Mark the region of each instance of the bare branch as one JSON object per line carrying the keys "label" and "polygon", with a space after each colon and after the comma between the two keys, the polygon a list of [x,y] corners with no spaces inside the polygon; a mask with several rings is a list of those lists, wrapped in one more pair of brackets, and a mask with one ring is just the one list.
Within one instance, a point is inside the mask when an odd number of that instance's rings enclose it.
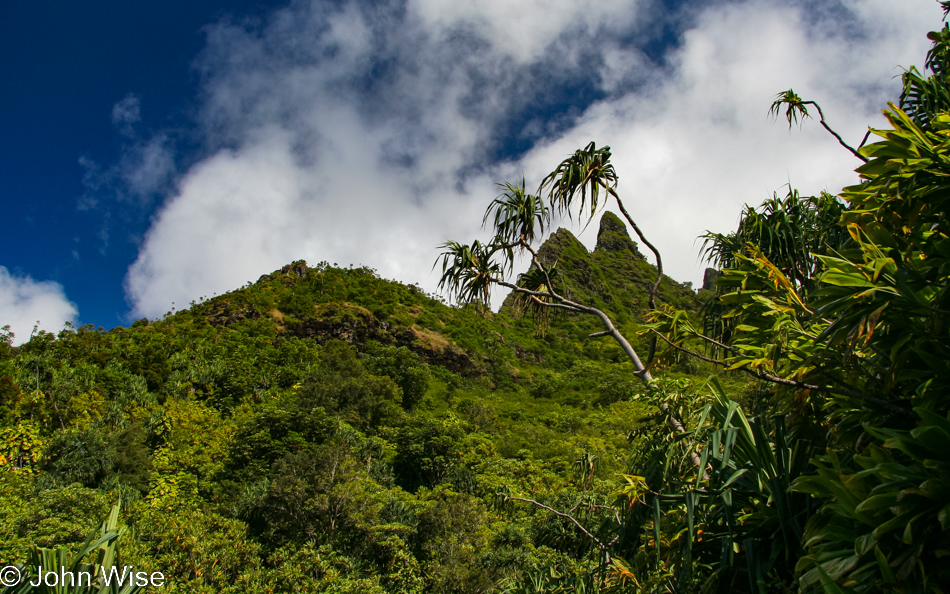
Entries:
{"label": "bare branch", "polygon": [[655,301],[655,297],[662,280],[663,272],[662,259],[658,250],[652,243],[648,241],[642,231],[628,212],[615,192],[613,194],[618,207],[641,241],[645,245],[649,248],[654,255],[657,263],[657,277],[651,289],[649,302],[651,309],[656,309]]}
{"label": "bare branch", "polygon": [[[844,142],[840,135],[827,124],[821,107],[814,101],[804,101],[790,88],[789,90],[779,93],[770,108],[769,113],[777,118],[783,105],[786,106],[786,118],[790,127],[801,118],[811,117],[805,105],[813,105],[817,110],[820,117],[820,124],[831,134],[836,138],[839,144],[851,152],[854,156],[867,163],[868,159],[864,157],[856,150]],[[866,135],[859,148],[863,145],[867,138]]]}
{"label": "bare branch", "polygon": [[[643,381],[647,388],[651,390],[655,388],[654,381],[649,369],[645,367],[636,352],[624,336],[619,332],[606,314],[600,310],[592,307],[582,305],[566,299],[552,292],[544,292],[532,291],[497,278],[493,276],[490,281],[515,291],[530,295],[537,298],[537,302],[546,307],[557,307],[580,313],[586,313],[598,316],[605,327],[604,336],[609,335],[619,344],[634,366],[636,375]],[[659,407],[660,411],[667,416],[667,421],[673,430],[681,434],[688,433],[683,423],[675,416],[666,403],[661,403]],[[695,451],[691,451],[689,455],[691,462],[698,467],[701,463],[701,459]],[[541,297],[558,299],[559,303],[541,301]]]}
{"label": "bare branch", "polygon": [[[558,516],[566,519],[572,522],[580,531],[594,542],[599,549],[604,552],[607,557],[607,562],[610,563],[610,555],[608,551],[608,546],[616,542],[616,538],[611,543],[605,544],[590,532],[575,518],[571,515],[557,510],[532,499],[504,495],[506,501],[511,500],[520,501],[532,504],[538,507],[546,510]],[[611,509],[616,512],[615,508],[608,508]]]}
{"label": "bare branch", "polygon": [[810,104],[816,108],[820,117],[820,124],[831,134],[838,140],[839,144],[851,152],[856,157],[866,163],[869,162],[867,158],[863,156],[856,150],[843,141],[841,136],[836,132],[827,124],[821,107],[815,101],[801,101],[802,105]]}
{"label": "bare branch", "polygon": [[664,335],[652,328],[650,330],[657,336],[672,347],[691,356],[703,361],[720,366],[729,366],[726,362],[719,360],[710,358],[680,346],[676,344]]}

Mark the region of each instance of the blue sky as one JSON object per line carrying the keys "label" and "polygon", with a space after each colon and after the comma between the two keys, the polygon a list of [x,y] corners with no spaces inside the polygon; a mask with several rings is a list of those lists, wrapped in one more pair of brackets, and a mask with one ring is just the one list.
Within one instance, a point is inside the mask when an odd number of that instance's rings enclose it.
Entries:
{"label": "blue sky", "polygon": [[[112,188],[90,188],[89,164],[107,168],[120,161],[129,149],[129,139],[112,122],[113,107],[131,94],[144,102],[136,127],[139,134],[165,131],[176,136],[184,152],[175,159],[185,164],[196,141],[188,135],[200,80],[191,64],[205,44],[204,26],[235,15],[260,16],[285,3],[233,1],[195,2],[178,1],[117,2],[112,0],[88,3],[56,2],[7,2],[0,4],[0,76],[4,81],[0,102],[0,203],[7,229],[0,236],[0,265],[9,271],[0,277],[8,294],[15,292],[10,277],[55,282],[65,287],[66,297],[78,306],[79,314],[74,320],[109,327],[129,322],[129,306],[121,285],[154,210],[165,196],[156,192],[149,204],[131,206],[118,199]],[[28,335],[35,321],[23,311],[31,296],[49,296],[52,286],[48,282],[31,293],[27,285],[22,296],[0,300],[1,324],[12,323],[20,340]],[[48,301],[36,311],[47,329],[58,330],[65,318],[63,304]],[[83,204],[91,198],[102,202],[104,208],[90,209]]]}
{"label": "blue sky", "polygon": [[758,203],[788,182],[809,193],[853,183],[854,160],[812,121],[794,131],[765,117],[774,94],[789,87],[821,103],[833,126],[856,144],[898,90],[899,67],[921,63],[928,44],[925,33],[940,26],[941,11],[934,0],[696,1],[622,0],[599,2],[486,0],[476,3],[425,0],[301,2],[8,2],[0,6],[0,203],[6,228],[0,236],[0,324],[10,323],[19,341],[27,338],[36,320],[54,332],[66,321],[112,327],[238,287],[294,259],[372,266],[384,276],[435,288],[430,268],[440,241],[477,238],[482,209],[495,194],[495,182],[521,178],[536,183],[567,154],[591,141],[613,146],[625,202],[663,252],[671,275],[686,282],[702,279],[695,237],[707,229],[725,231],[734,225],[742,203]]}

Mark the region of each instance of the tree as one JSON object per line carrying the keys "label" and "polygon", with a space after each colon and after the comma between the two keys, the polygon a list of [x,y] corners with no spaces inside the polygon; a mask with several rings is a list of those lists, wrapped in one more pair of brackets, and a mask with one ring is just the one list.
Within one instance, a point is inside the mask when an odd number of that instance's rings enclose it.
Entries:
{"label": "tree", "polygon": [[[545,229],[550,228],[555,213],[573,217],[575,212],[588,223],[611,196],[627,222],[656,258],[657,277],[651,288],[649,302],[651,309],[656,310],[656,295],[663,277],[661,256],[632,218],[617,192],[618,175],[610,161],[610,147],[599,148],[592,142],[566,159],[540,183],[536,194],[528,194],[524,184],[502,184],[503,191],[487,208],[482,224],[491,224],[493,237],[487,244],[475,241],[468,245],[450,241],[442,245],[440,286],[459,303],[486,303],[493,285],[508,288],[521,299],[521,309],[533,308],[543,324],[546,311],[560,311],[592,316],[599,320],[605,330],[591,334],[589,338],[612,337],[635,368],[635,374],[648,390],[652,402],[659,410],[658,417],[675,437],[668,452],[678,451],[688,467],[699,468],[701,477],[706,477],[705,464],[697,451],[688,424],[692,411],[685,407],[680,385],[654,381],[650,368],[656,347],[655,337],[650,342],[650,351],[646,365],[629,341],[604,311],[565,296],[558,288],[560,276],[555,267],[542,262],[533,246]],[[620,507],[605,506],[584,492],[577,503],[565,512],[533,500],[502,494],[504,500],[526,502],[567,521],[591,542],[600,557],[600,576],[609,567],[615,576],[624,574],[622,559],[616,556],[618,551],[629,551],[638,544],[637,529],[629,530],[637,522],[626,523]],[[530,253],[531,269],[511,283],[515,255]],[[583,513],[582,519],[600,518],[600,528],[589,528],[577,517]]]}
{"label": "tree", "polygon": [[[659,252],[646,238],[625,207],[616,189],[619,177],[610,161],[611,153],[609,146],[599,148],[592,142],[566,159],[540,183],[537,194],[528,194],[523,180],[520,185],[502,184],[504,191],[490,204],[483,219],[483,225],[492,222],[493,239],[485,244],[475,241],[470,246],[449,240],[441,246],[444,250],[441,256],[442,270],[439,286],[458,302],[487,303],[492,285],[509,288],[538,310],[552,309],[593,316],[599,319],[605,329],[589,337],[611,337],[617,342],[635,368],[637,377],[649,388],[655,387],[652,374],[630,343],[604,311],[569,299],[559,292],[553,281],[558,276],[540,260],[533,245],[551,224],[554,212],[573,216],[575,206],[580,216],[590,222],[609,197],[613,197],[616,205],[640,239],[655,255],[657,263],[657,278],[650,290],[650,307],[656,308],[656,294],[662,280],[662,262]],[[520,276],[515,284],[510,281],[516,254],[529,252],[534,270]],[[659,406],[673,430],[685,435],[687,431],[681,419],[671,414],[667,403],[660,401]],[[688,455],[697,465],[700,459],[694,451]],[[651,345],[651,357],[656,345],[654,341]],[[542,197],[546,191],[548,206]]]}

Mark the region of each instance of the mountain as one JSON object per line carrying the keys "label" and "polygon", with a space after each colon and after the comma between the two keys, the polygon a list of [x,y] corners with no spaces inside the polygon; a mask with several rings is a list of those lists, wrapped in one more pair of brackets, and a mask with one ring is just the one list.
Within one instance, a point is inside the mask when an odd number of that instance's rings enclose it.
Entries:
{"label": "mountain", "polygon": [[[408,348],[429,363],[466,376],[483,375],[491,365],[486,339],[493,336],[515,353],[515,358],[542,364],[548,349],[519,318],[510,294],[505,300],[498,314],[467,308],[450,308],[438,296],[426,294],[421,288],[379,278],[373,269],[364,268],[334,268],[323,262],[311,268],[302,260],[260,277],[256,283],[198,304],[169,318],[172,323],[181,318],[203,319],[213,326],[230,326],[241,322],[271,328],[277,337],[311,339],[320,344],[339,339],[363,351],[369,343]],[[596,248],[590,253],[570,231],[560,228],[537,250],[546,266],[556,262],[566,283],[565,294],[607,312],[620,326],[640,319],[647,309],[649,291],[656,277],[656,268],[647,262],[617,216],[608,211],[601,219]],[[698,303],[691,287],[664,276],[657,299],[681,309],[696,309]],[[595,319],[559,318],[553,325],[554,334],[570,333],[581,327],[583,333],[598,323]]]}
{"label": "mountain", "polygon": [[[545,268],[556,264],[563,282],[563,292],[566,297],[597,308],[607,312],[615,322],[622,325],[641,318],[648,309],[649,293],[657,274],[656,267],[648,263],[635,242],[631,239],[624,223],[613,212],[605,211],[601,219],[595,248],[591,253],[568,229],[560,228],[548,238],[538,250],[538,256]],[[664,275],[657,297],[657,303],[668,303],[679,309],[694,310],[698,308],[698,301],[690,283],[682,284]],[[515,297],[509,294],[500,310],[509,313],[514,313]]]}
{"label": "mountain", "polygon": [[[191,304],[188,309],[108,331],[89,326],[39,334],[18,348],[0,340],[0,558],[24,562],[32,545],[75,549],[121,496],[123,524],[133,529],[121,538],[124,564],[164,571],[173,592],[486,592],[542,566],[576,573],[592,562],[590,539],[535,507],[505,501],[505,493],[561,506],[581,492],[602,502],[612,501],[616,476],[628,470],[631,436],[642,430],[653,409],[637,398],[643,390],[620,349],[609,339],[587,337],[598,329],[596,318],[555,317],[542,334],[532,317],[517,315],[508,299],[497,314],[475,306],[453,307],[418,287],[380,278],[375,270],[296,261],[229,293]],[[590,253],[569,231],[557,230],[540,249],[542,261],[558,263],[567,293],[607,311],[632,338],[633,324],[643,315],[655,273],[617,218],[607,212],[601,221],[597,247]],[[659,299],[692,308],[696,299],[689,287],[665,278]],[[602,507],[587,510],[591,526],[609,520]]]}

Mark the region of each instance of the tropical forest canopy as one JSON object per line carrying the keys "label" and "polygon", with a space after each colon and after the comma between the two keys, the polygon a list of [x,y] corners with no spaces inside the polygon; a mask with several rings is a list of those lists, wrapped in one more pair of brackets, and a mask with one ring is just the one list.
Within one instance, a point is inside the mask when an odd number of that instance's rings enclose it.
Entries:
{"label": "tropical forest canopy", "polygon": [[[945,592],[950,578],[944,558],[950,554],[950,240],[947,215],[950,194],[950,30],[935,31],[923,70],[907,70],[902,95],[884,111],[889,125],[855,146],[838,136],[818,104],[786,90],[771,107],[791,125],[814,116],[859,161],[860,182],[836,195],[803,196],[793,189],[743,213],[735,233],[705,235],[705,252],[718,277],[698,292],[662,275],[662,257],[636,222],[636,196],[624,194],[607,148],[592,143],[565,159],[536,186],[507,182],[485,211],[490,241],[446,242],[436,264],[447,299],[380,277],[371,269],[294,262],[246,286],[158,319],[108,331],[87,327],[37,333],[21,347],[0,339],[0,561],[35,566],[119,563],[165,574],[169,592],[472,592]],[[602,211],[596,249],[589,252],[569,230],[551,228],[556,216],[570,215],[582,225]],[[499,313],[486,308],[491,289],[511,290]],[[515,275],[519,254],[532,264]]]}

